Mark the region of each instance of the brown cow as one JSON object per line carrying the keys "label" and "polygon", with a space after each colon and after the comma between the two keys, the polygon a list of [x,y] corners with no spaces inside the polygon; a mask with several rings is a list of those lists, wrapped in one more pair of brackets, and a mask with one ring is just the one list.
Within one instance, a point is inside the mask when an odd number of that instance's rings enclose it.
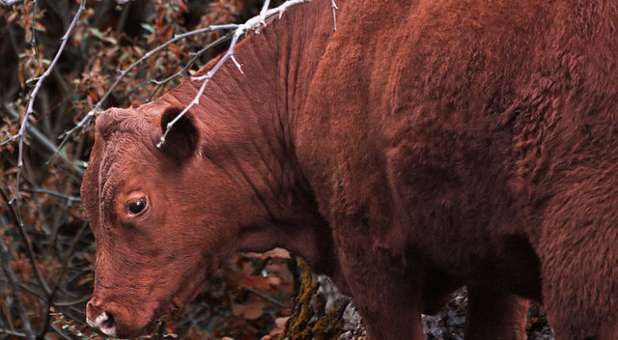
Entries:
{"label": "brown cow", "polygon": [[164,127],[193,97],[199,84],[188,81],[151,103],[130,109],[110,109],[96,120],[96,140],[81,191],[97,242],[95,291],[86,311],[90,322],[110,334],[129,337],[140,333],[161,313],[181,307],[195,295],[205,278],[233,252],[285,247],[306,258],[316,271],[329,274],[352,296],[366,322],[371,339],[422,339],[419,313],[433,310],[453,289],[467,284],[471,296],[466,339],[523,339],[528,298],[543,302],[558,339],[618,339],[618,6],[615,0],[341,0],[337,32],[332,32],[329,0],[318,0],[291,10],[259,34],[247,38],[236,50],[244,75],[229,62],[213,80],[200,104],[174,127],[162,151],[154,147]]}

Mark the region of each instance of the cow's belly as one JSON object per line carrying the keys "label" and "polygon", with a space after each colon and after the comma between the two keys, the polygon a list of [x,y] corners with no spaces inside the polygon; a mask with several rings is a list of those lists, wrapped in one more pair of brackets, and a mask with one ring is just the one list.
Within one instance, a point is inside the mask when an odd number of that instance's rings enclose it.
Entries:
{"label": "cow's belly", "polygon": [[441,272],[445,278],[455,283],[498,286],[517,294],[540,300],[540,270],[537,256],[525,233],[530,228],[525,228],[516,206],[517,199],[511,191],[508,182],[511,175],[508,156],[504,150],[508,150],[508,139],[494,133],[473,133],[450,130],[439,124],[417,125],[409,124],[385,152],[385,170],[391,193],[394,219],[401,230],[393,230],[391,239],[404,238],[407,247],[419,253],[436,272]]}

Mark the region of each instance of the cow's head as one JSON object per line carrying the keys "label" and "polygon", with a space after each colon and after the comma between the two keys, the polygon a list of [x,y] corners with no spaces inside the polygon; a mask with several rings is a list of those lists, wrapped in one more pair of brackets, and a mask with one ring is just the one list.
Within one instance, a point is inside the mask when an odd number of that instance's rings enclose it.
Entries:
{"label": "cow's head", "polygon": [[252,223],[242,219],[253,214],[249,195],[220,164],[204,161],[201,149],[200,124],[189,114],[175,124],[162,149],[157,149],[155,145],[169,121],[179,113],[179,109],[168,107],[141,112],[137,109],[112,109],[100,115],[96,123],[95,141],[81,189],[82,200],[96,240],[97,249],[96,256],[94,293],[87,305],[87,318],[89,323],[109,335],[128,337],[142,333],[162,313],[179,308],[195,295],[204,281],[207,273],[219,265],[219,260],[230,251],[235,251],[243,236],[239,234],[242,226]]}

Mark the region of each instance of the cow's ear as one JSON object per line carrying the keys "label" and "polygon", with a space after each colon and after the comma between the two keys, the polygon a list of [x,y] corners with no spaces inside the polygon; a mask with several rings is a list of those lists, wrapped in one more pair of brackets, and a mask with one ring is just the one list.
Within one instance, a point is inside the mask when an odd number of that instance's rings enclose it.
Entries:
{"label": "cow's ear", "polygon": [[[179,163],[181,163],[190,158],[195,154],[198,147],[199,137],[199,132],[194,120],[193,114],[187,112],[177,121],[173,125],[167,135],[161,149],[166,155],[174,159]],[[179,116],[183,109],[178,107],[172,107],[165,110],[161,117],[160,125],[162,134],[165,133],[170,123]]]}

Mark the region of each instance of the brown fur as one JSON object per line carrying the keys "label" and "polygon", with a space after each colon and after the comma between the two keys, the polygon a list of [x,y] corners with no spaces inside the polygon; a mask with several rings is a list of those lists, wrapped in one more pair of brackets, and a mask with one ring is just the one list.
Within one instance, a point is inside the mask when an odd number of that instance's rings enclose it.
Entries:
{"label": "brown fur", "polygon": [[[316,270],[330,274],[358,305],[372,339],[421,339],[420,312],[434,310],[454,288],[468,284],[471,297],[466,339],[523,339],[527,298],[543,302],[558,339],[618,339],[618,59],[618,5],[612,0],[494,0],[341,1],[337,32],[331,32],[330,1],[318,0],[291,10],[260,33],[247,38],[236,50],[244,75],[229,62],[213,80],[202,101],[172,135],[163,151],[155,149],[164,111],[176,112],[191,100],[199,84],[187,82],[153,102],[134,109],[113,109],[98,117],[96,141],[81,192],[97,239],[96,285],[88,316],[105,310],[113,314],[120,335],[137,335],[159,313],[190,300],[204,278],[232,252],[284,246],[305,257]],[[125,199],[136,192],[145,194],[151,204],[143,217],[126,218]]]}

